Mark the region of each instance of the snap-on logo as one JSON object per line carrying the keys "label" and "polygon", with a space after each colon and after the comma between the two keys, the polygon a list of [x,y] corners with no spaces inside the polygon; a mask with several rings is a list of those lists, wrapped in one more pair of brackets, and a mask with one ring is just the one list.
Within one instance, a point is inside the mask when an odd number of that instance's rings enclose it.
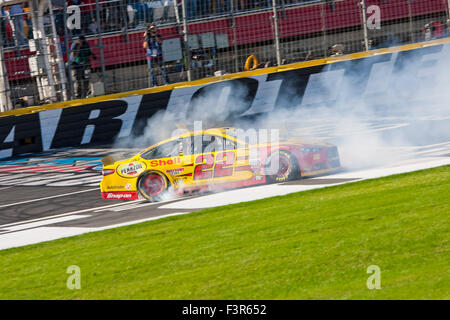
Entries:
{"label": "snap-on logo", "polygon": [[124,193],[117,194],[115,193],[108,193],[107,198],[108,199],[124,199],[131,198],[132,196],[132,194]]}
{"label": "snap-on logo", "polygon": [[117,169],[117,173],[121,176],[126,178],[135,177],[141,173],[146,169],[146,165],[144,163],[140,162],[132,162],[120,165]]}
{"label": "snap-on logo", "polygon": [[127,191],[129,192],[102,192],[102,198],[105,199],[127,199],[125,200],[134,199],[139,199],[139,196],[137,192],[131,191]]}

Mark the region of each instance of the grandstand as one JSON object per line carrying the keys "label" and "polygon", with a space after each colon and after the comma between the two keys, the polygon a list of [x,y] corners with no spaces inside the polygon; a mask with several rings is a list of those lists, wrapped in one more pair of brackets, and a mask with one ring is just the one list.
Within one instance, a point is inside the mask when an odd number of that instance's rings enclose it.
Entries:
{"label": "grandstand", "polygon": [[[142,47],[144,31],[150,23],[156,23],[163,40],[162,51],[164,63],[168,71],[170,82],[193,80],[220,74],[244,71],[246,60],[252,54],[259,61],[254,67],[260,68],[395,45],[429,40],[449,36],[450,18],[450,0],[267,0],[263,1],[251,0],[242,1],[228,0],[79,0],[42,0],[16,1],[0,0],[2,11],[0,30],[1,39],[0,90],[3,110],[73,99],[73,80],[67,71],[68,49],[80,35],[85,35],[93,51],[99,59],[92,61],[91,95],[99,95],[145,88],[149,86],[149,72],[146,61],[146,50]],[[79,7],[81,14],[80,29],[67,29],[67,21],[72,16],[69,7]],[[15,24],[16,19],[23,19],[24,24],[23,33],[27,43],[20,43],[20,32]],[[18,3],[24,4],[23,14],[10,14],[11,6]],[[379,27],[372,24],[379,8]],[[157,83],[162,84],[162,77],[157,74]]]}

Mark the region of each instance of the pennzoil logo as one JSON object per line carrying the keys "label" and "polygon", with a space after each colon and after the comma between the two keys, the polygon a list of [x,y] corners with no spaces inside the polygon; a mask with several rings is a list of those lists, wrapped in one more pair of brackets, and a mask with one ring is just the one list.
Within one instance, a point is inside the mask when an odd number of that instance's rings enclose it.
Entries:
{"label": "pennzoil logo", "polygon": [[141,173],[146,170],[146,166],[144,163],[140,162],[131,162],[129,163],[122,164],[117,168],[117,172],[119,176],[127,178],[134,177],[138,176]]}

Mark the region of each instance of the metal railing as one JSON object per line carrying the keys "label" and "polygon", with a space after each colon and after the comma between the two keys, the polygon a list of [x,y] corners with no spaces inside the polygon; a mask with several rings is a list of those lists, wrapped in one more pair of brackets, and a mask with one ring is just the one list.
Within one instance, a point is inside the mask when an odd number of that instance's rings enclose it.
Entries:
{"label": "metal railing", "polygon": [[[29,58],[34,56],[35,52],[29,50],[28,40],[37,37],[35,23],[31,20],[34,6],[25,6],[22,13],[16,8],[4,8],[0,25],[2,60],[0,93],[11,101],[9,107],[2,103],[3,109],[75,98],[74,84],[78,80],[71,77],[69,58],[70,48],[79,36],[84,35],[97,59],[91,59],[91,70],[89,95],[98,95],[139,89],[164,84],[166,79],[171,83],[260,68],[368,50],[376,48],[422,41],[449,36],[450,21],[449,16],[450,0],[317,0],[305,1],[283,0],[249,0],[245,1],[227,0],[166,0],[160,1],[138,0],[125,0],[58,1],[52,0],[53,8],[40,13],[48,48],[46,59],[50,61],[48,69],[52,71],[52,81],[45,82],[44,76],[39,83],[30,67]],[[143,46],[145,29],[152,23],[156,25],[162,41],[160,60],[156,57],[150,65],[148,52]],[[38,87],[49,85],[53,80],[56,94],[50,99],[42,99]],[[61,71],[55,49],[58,44],[66,71]],[[79,28],[69,28],[68,21],[77,22],[76,10],[80,10]],[[67,88],[57,81],[67,78]],[[249,55],[257,58],[248,61]]]}

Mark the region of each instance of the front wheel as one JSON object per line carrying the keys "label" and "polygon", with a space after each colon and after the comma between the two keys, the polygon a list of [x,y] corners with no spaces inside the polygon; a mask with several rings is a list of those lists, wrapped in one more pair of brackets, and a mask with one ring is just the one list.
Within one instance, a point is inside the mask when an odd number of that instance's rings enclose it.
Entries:
{"label": "front wheel", "polygon": [[138,190],[142,196],[149,200],[153,202],[161,201],[163,195],[166,191],[168,189],[169,185],[167,178],[162,174],[158,172],[145,172],[139,179],[137,185]]}
{"label": "front wheel", "polygon": [[272,183],[279,183],[288,181],[296,178],[300,176],[300,172],[298,163],[296,159],[293,155],[288,152],[283,150],[278,150],[278,161],[275,160],[276,153],[275,153],[269,157],[269,160],[266,166],[267,176],[268,181]]}

